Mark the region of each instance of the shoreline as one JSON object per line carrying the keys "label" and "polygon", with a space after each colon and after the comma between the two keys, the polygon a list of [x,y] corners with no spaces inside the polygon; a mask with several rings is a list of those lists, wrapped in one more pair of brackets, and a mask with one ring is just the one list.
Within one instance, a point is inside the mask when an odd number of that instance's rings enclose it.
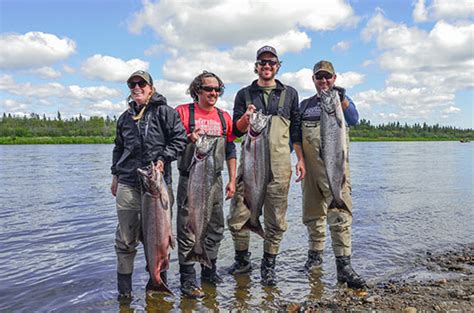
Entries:
{"label": "shoreline", "polygon": [[291,303],[281,306],[285,312],[325,312],[329,311],[382,312],[390,311],[405,312],[434,311],[445,312],[451,311],[462,312],[474,312],[474,244],[469,244],[456,251],[449,251],[438,254],[427,252],[422,261],[424,267],[436,274],[442,274],[443,278],[437,279],[408,281],[403,279],[383,281],[373,285],[369,284],[366,290],[352,290],[343,286],[339,288],[333,293],[324,297],[318,302]]}
{"label": "shoreline", "polygon": [[[13,145],[36,144],[113,144],[114,140],[114,137],[88,136],[78,136],[76,137],[62,136],[56,137],[0,137],[0,145]],[[350,142],[409,142],[432,141],[458,141],[462,140],[458,138],[418,138],[402,137],[404,138],[388,137],[370,138],[362,137],[351,137]],[[240,142],[240,140],[236,140],[235,142]]]}

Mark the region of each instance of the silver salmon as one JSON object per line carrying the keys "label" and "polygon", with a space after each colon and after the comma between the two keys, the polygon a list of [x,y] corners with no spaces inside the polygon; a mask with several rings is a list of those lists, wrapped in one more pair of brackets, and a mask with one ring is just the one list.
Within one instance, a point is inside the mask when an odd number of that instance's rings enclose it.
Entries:
{"label": "silver salmon", "polygon": [[346,131],[345,121],[339,95],[336,90],[331,90],[327,91],[322,91],[320,94],[322,100],[321,107],[321,156],[324,162],[327,176],[333,199],[329,207],[348,208],[342,197],[342,190],[346,180],[345,169],[347,156]]}
{"label": "silver salmon", "polygon": [[193,249],[189,252],[185,259],[187,261],[196,261],[210,268],[213,267],[205,249],[205,239],[207,232],[207,227],[210,220],[213,207],[213,203],[212,187],[216,179],[215,170],[215,161],[213,155],[217,141],[217,137],[213,137],[205,135],[201,135],[196,142],[196,146],[192,163],[190,167],[187,194],[187,203],[189,211],[189,222],[187,226],[188,230],[195,235],[195,241]]}
{"label": "silver salmon", "polygon": [[267,116],[258,111],[251,114],[250,119],[250,125],[242,148],[243,172],[242,176],[244,196],[244,202],[251,212],[250,218],[242,228],[251,230],[264,238],[264,232],[259,219],[262,213],[262,209],[264,202],[266,188],[270,180],[270,156],[268,134],[268,126],[271,116]]}
{"label": "silver salmon", "polygon": [[156,170],[152,162],[149,167],[137,170],[143,186],[142,199],[142,229],[145,254],[151,279],[156,287],[157,291],[163,291],[173,294],[168,287],[161,279],[160,272],[169,268],[169,260],[170,251],[175,245],[172,233],[171,218],[171,210],[168,189],[161,172]]}

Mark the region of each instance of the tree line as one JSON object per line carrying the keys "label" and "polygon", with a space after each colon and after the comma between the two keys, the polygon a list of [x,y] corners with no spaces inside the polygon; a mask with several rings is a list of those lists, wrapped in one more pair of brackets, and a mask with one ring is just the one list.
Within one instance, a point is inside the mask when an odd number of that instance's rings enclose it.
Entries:
{"label": "tree line", "polygon": [[[0,137],[99,137],[110,138],[115,136],[115,129],[117,120],[116,116],[110,117],[96,117],[84,118],[80,115],[76,117],[68,119],[63,119],[59,110],[57,116],[52,118],[32,113],[28,116],[19,117],[4,113],[0,121]],[[365,119],[361,119],[359,124],[350,128],[350,135],[352,139],[371,140],[384,139],[391,140],[402,139],[425,140],[458,140],[463,139],[474,140],[474,131],[471,129],[462,129],[451,126],[430,125],[417,123],[410,125],[397,122],[393,122],[386,124],[372,125],[370,121]]]}

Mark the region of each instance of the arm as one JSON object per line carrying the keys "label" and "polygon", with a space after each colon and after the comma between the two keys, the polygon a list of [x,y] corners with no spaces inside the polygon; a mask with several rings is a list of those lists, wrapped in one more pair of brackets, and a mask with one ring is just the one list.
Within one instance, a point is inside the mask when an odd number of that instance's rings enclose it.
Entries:
{"label": "arm", "polygon": [[157,160],[161,160],[165,163],[171,162],[177,159],[177,158],[184,150],[186,146],[187,142],[187,138],[185,129],[182,123],[178,113],[171,107],[167,107],[166,118],[167,118],[166,127],[166,136],[168,140],[167,144],[162,153],[158,155]]}
{"label": "arm", "polygon": [[291,104],[290,119],[291,123],[290,124],[290,138],[293,145],[297,144],[301,145],[302,140],[301,125],[301,116],[299,106],[299,102],[298,95],[296,91],[297,90],[292,89],[294,93],[294,95],[291,100]]}
{"label": "arm", "polygon": [[343,110],[344,116],[346,121],[349,126],[352,126],[357,124],[359,119],[359,115],[354,103],[353,102],[348,96],[345,96],[345,101],[343,102],[347,102],[347,107],[346,105],[345,109],[343,104]]}
{"label": "arm", "polygon": [[116,196],[116,194],[118,186],[118,179],[116,167],[116,164],[120,158],[123,152],[123,139],[121,135],[121,128],[120,126],[121,118],[119,118],[116,128],[116,136],[114,140],[115,145],[113,149],[112,157],[112,161],[111,172],[113,176],[112,179],[111,188],[111,192],[113,196]]}

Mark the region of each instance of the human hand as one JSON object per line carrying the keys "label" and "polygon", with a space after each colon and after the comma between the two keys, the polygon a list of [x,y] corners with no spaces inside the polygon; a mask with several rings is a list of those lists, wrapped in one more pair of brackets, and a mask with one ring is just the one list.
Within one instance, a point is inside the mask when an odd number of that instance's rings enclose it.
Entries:
{"label": "human hand", "polygon": [[249,104],[246,111],[237,122],[237,128],[242,132],[246,132],[250,123],[250,117],[252,113],[256,111],[256,107],[252,104]]}
{"label": "human hand", "polygon": [[188,141],[194,143],[195,143],[200,136],[199,134],[201,130],[200,128],[195,128],[194,131],[187,135],[188,137]]}
{"label": "human hand", "polygon": [[226,196],[225,200],[231,199],[234,195],[235,194],[236,186],[235,180],[233,181],[229,181],[227,185],[226,186]]}
{"label": "human hand", "polygon": [[295,168],[296,170],[297,179],[294,181],[297,183],[303,180],[306,174],[305,166],[304,164],[304,160],[302,159],[300,159],[296,164]]}
{"label": "human hand", "polygon": [[161,174],[164,170],[164,162],[162,160],[158,160],[155,165],[155,170],[161,172]]}
{"label": "human hand", "polygon": [[115,197],[117,192],[118,186],[118,179],[116,175],[113,175],[112,179],[111,188],[111,192],[114,197]]}

